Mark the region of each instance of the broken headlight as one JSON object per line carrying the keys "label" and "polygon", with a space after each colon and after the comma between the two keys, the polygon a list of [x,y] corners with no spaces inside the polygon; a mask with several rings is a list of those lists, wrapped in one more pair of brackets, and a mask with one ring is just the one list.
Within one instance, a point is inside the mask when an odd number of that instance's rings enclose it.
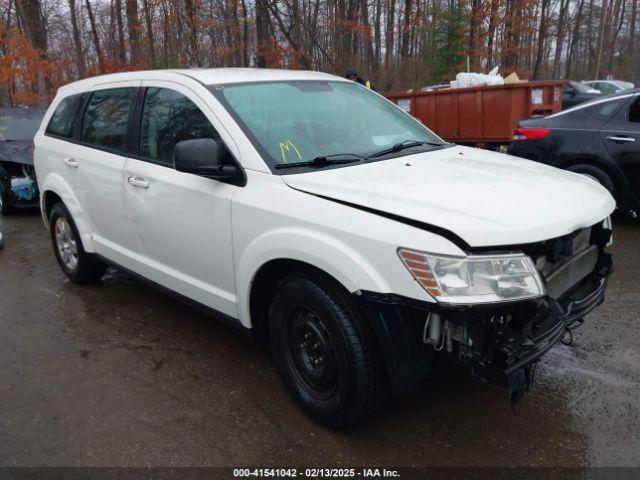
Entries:
{"label": "broken headlight", "polygon": [[540,277],[531,258],[523,254],[489,255],[458,257],[435,255],[418,251],[401,248],[397,251],[405,266],[423,289],[439,302],[454,304],[488,303],[518,300],[543,296],[544,288]]}

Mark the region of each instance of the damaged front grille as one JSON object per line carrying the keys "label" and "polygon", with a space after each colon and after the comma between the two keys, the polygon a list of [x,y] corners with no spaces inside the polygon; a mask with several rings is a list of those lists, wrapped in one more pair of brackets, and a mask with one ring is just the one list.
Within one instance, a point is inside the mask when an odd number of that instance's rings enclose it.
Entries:
{"label": "damaged front grille", "polygon": [[556,300],[561,300],[582,281],[596,270],[601,251],[611,236],[611,231],[606,229],[602,223],[591,227],[581,229],[569,235],[543,242],[529,248],[534,251],[530,253],[544,281],[548,296]]}
{"label": "damaged front grille", "polygon": [[592,245],[578,253],[559,266],[554,265],[555,268],[551,269],[544,277],[545,282],[548,295],[555,299],[559,299],[574,286],[594,271],[597,261],[599,252],[597,246]]}

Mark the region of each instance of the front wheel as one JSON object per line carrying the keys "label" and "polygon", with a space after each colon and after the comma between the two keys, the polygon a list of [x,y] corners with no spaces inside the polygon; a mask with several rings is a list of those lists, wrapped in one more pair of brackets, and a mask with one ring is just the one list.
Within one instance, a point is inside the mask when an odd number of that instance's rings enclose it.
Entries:
{"label": "front wheel", "polygon": [[278,369],[286,385],[300,407],[313,419],[320,424],[332,428],[343,428],[352,426],[371,414],[379,404],[382,397],[385,372],[374,336],[348,293],[344,291],[330,279],[315,273],[291,275],[281,282],[270,308],[270,335],[271,349]]}
{"label": "front wheel", "polygon": [[77,228],[65,206],[61,203],[57,203],[52,209],[49,218],[51,237],[56,258],[61,268],[70,280],[78,284],[94,283],[100,280],[106,270],[106,266],[92,255],[87,253],[83,248]]}

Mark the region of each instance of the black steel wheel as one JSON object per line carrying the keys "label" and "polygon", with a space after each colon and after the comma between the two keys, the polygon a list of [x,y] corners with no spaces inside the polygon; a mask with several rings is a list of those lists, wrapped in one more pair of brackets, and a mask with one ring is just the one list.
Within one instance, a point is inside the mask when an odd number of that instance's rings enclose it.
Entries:
{"label": "black steel wheel", "polygon": [[344,428],[357,424],[371,414],[385,397],[386,374],[377,343],[365,319],[348,292],[331,279],[314,271],[289,276],[280,283],[270,307],[269,318],[271,351],[280,374],[293,397],[306,414],[322,425],[332,428]]}
{"label": "black steel wheel", "polygon": [[334,392],[337,387],[339,374],[336,361],[336,356],[328,330],[320,318],[306,306],[300,304],[294,306],[288,312],[283,333],[286,337],[287,348],[285,353],[291,370],[296,376],[298,381],[303,383],[309,392],[319,400],[329,398]]}

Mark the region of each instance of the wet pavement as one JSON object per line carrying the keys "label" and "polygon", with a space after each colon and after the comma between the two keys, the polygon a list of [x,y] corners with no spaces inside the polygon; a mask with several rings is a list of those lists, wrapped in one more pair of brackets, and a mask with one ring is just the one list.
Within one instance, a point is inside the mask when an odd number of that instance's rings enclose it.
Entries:
{"label": "wet pavement", "polygon": [[536,389],[512,412],[505,390],[482,385],[463,370],[439,360],[431,379],[413,397],[397,402],[372,422],[351,432],[336,433],[319,427],[305,417],[284,390],[266,353],[245,335],[121,273],[112,270],[100,286],[78,286],[70,283],[56,265],[46,230],[37,214],[3,217],[6,245],[0,252],[0,465],[35,466],[65,465],[84,466],[230,466],[249,465],[272,466],[472,466],[640,466],[640,225],[627,222],[616,226],[614,248],[618,268],[611,279],[606,302],[576,331],[574,347],[556,346],[539,365]]}

